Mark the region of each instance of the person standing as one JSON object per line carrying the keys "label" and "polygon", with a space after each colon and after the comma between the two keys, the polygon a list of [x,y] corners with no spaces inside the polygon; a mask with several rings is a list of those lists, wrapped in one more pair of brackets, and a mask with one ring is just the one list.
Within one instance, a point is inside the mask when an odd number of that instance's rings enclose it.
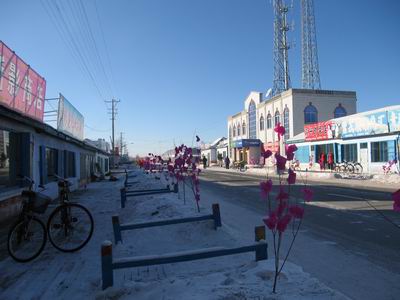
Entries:
{"label": "person standing", "polygon": [[328,154],[328,167],[331,171],[333,170],[334,158],[334,154],[330,151]]}
{"label": "person standing", "polygon": [[203,155],[202,161],[203,163],[203,168],[206,169],[207,163],[207,158]]}
{"label": "person standing", "polygon": [[322,152],[321,155],[321,169],[324,170],[325,170],[326,156],[324,152]]}
{"label": "person standing", "polygon": [[226,155],[225,161],[225,165],[226,169],[229,169],[230,161],[229,157],[227,156]]}

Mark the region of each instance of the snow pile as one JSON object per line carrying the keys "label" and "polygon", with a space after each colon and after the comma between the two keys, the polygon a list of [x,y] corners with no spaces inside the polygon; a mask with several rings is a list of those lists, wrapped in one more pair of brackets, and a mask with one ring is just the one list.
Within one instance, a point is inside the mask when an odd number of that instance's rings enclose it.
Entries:
{"label": "snow pile", "polygon": [[[19,264],[8,258],[0,262],[0,299],[7,299],[346,299],[343,295],[329,288],[303,271],[301,267],[287,262],[278,283],[278,295],[271,294],[273,278],[273,260],[255,262],[255,252],[188,262],[118,270],[114,270],[114,286],[103,291],[101,289],[100,245],[105,240],[113,240],[111,216],[119,213],[121,223],[141,222],[198,215],[193,195],[186,189],[186,204],[183,204],[182,185],[180,195],[174,193],[128,198],[125,209],[120,209],[119,189],[124,181],[120,178],[118,182],[101,182],[91,184],[88,189],[74,194],[72,199],[89,207],[95,220],[95,232],[89,244],[77,253],[60,253],[48,243],[43,253],[35,260],[26,264]],[[235,232],[235,228],[226,226],[224,222],[224,214],[230,213],[221,207],[222,227],[215,231],[212,220],[183,224],[149,228],[122,232],[123,244],[113,245],[113,255],[115,259],[148,255],[156,255],[214,247],[234,247],[248,244],[253,238],[253,232],[249,232],[247,236]],[[165,179],[155,180],[153,175],[145,175],[137,170],[138,176],[129,180],[138,182],[129,189],[160,188],[165,187],[166,183]],[[211,214],[211,207],[203,206],[200,214]],[[273,249],[268,250],[270,256]]]}

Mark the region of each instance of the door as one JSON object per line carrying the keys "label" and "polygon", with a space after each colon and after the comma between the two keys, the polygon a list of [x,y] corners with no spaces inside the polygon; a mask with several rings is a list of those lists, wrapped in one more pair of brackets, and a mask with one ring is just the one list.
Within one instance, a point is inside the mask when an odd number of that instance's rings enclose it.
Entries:
{"label": "door", "polygon": [[360,151],[360,164],[362,165],[363,169],[368,171],[368,148],[361,148]]}

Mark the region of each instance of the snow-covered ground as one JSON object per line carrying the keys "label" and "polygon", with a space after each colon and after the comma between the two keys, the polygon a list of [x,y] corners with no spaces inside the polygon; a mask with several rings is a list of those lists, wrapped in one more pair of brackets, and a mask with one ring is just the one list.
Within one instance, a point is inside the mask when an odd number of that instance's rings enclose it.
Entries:
{"label": "snow-covered ground", "polygon": [[[192,196],[187,192],[186,205],[182,195],[168,194],[129,198],[125,209],[120,209],[119,189],[122,185],[122,179],[116,182],[100,182],[89,185],[88,189],[76,193],[72,198],[90,208],[95,220],[95,231],[92,239],[86,247],[77,253],[60,253],[48,243],[43,253],[34,261],[24,264],[18,264],[8,257],[0,263],[0,299],[347,299],[340,293],[331,289],[303,271],[301,267],[289,262],[284,268],[278,283],[278,294],[271,294],[273,278],[273,259],[272,248],[268,249],[269,259],[265,261],[255,262],[254,253],[249,253],[189,262],[119,270],[114,271],[114,286],[103,291],[101,287],[100,246],[104,240],[113,240],[111,217],[115,213],[119,214],[122,223],[137,222],[198,215]],[[215,231],[211,221],[166,226],[122,232],[123,244],[119,244],[113,248],[115,258],[161,254],[211,247],[233,247],[251,243],[254,239],[254,233],[251,229],[244,233],[243,228],[224,222],[224,217],[231,213],[228,205],[221,205],[222,227]],[[136,171],[139,183],[132,187],[136,189],[164,187],[166,183],[162,180],[154,180],[154,175],[143,175],[140,171]],[[201,202],[201,214],[211,214],[211,203],[218,201],[210,195],[204,195]],[[252,222],[260,224],[261,218]]]}

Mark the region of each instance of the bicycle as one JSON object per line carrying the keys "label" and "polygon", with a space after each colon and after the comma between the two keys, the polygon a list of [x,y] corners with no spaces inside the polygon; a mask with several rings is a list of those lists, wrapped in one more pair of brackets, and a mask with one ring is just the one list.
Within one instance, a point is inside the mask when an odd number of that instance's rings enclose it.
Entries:
{"label": "bicycle", "polygon": [[396,171],[392,171],[392,167],[397,165],[397,159],[394,159],[389,161],[384,165],[382,167],[384,174],[385,175],[392,173],[397,174],[395,173],[399,173],[395,170]]}
{"label": "bicycle", "polygon": [[[44,249],[48,236],[52,245],[57,249],[64,252],[73,252],[79,250],[88,243],[93,233],[93,218],[90,213],[84,206],[74,203],[70,203],[68,199],[69,186],[70,184],[67,180],[63,179],[58,182],[60,189],[60,203],[50,215],[47,224],[47,231],[45,225],[35,214],[44,214],[52,198],[32,190],[34,182],[30,177],[22,176],[23,180],[29,181],[29,188],[21,192],[22,200],[22,207],[20,215],[17,221],[10,229],[7,241],[7,248],[8,252],[13,259],[19,262],[27,262],[36,258]],[[43,192],[45,187],[39,185]],[[72,247],[67,243],[72,243]]]}

